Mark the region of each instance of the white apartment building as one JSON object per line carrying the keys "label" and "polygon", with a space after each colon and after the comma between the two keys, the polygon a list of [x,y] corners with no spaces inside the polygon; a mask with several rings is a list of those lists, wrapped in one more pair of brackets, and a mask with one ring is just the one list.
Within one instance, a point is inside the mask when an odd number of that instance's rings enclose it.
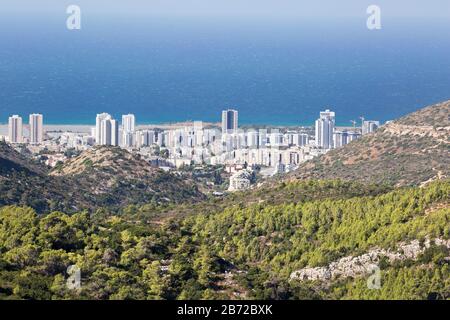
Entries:
{"label": "white apartment building", "polygon": [[363,121],[362,128],[362,135],[368,134],[373,132],[377,130],[380,125],[380,123],[379,121],[367,120],[365,121]]}
{"label": "white apartment building", "polygon": [[228,191],[236,191],[249,189],[251,185],[251,181],[253,173],[253,171],[249,169],[245,169],[238,172],[237,172],[230,177],[230,183]]}
{"label": "white apartment building", "polygon": [[259,146],[259,132],[252,130],[248,132],[247,133],[246,145],[250,148],[258,148]]}
{"label": "white apartment building", "polygon": [[354,140],[359,139],[361,136],[361,134],[357,132],[353,131],[350,131],[346,134],[348,134],[347,141],[347,143],[349,143]]}
{"label": "white apartment building", "polygon": [[333,149],[333,136],[335,124],[335,113],[327,109],[326,111],[320,112],[320,117],[315,123],[315,141],[317,146],[324,149]]}
{"label": "white apartment building", "polygon": [[287,165],[293,165],[295,166],[303,162],[307,159],[309,159],[309,153],[302,147],[294,147],[286,149],[271,148],[249,149],[239,149],[228,152],[218,154],[209,158],[209,163],[213,165],[222,164],[248,164],[249,166],[258,165],[270,167],[273,167],[280,163]]}
{"label": "white apartment building", "polygon": [[152,145],[156,143],[156,136],[155,131],[151,130],[138,130],[135,135],[136,147],[140,148],[141,147],[147,147]]}
{"label": "white apartment building", "polygon": [[135,144],[135,142],[138,143],[133,132],[126,132],[122,130],[121,129],[119,135],[121,138],[120,145],[125,148],[132,148]]}
{"label": "white apartment building", "polygon": [[119,126],[118,121],[113,119],[108,113],[97,114],[96,123],[96,142],[98,145],[102,145],[119,146]]}
{"label": "white apartment building", "polygon": [[308,134],[302,133],[294,133],[293,136],[293,140],[292,144],[298,146],[305,146],[309,144],[309,138]]}
{"label": "white apartment building", "polygon": [[337,148],[341,147],[347,144],[348,142],[348,132],[346,131],[335,131],[334,134],[334,147]]}
{"label": "white apartment building", "polygon": [[122,126],[123,132],[134,132],[135,130],[135,115],[131,114],[126,114],[128,115],[122,115]]}
{"label": "white apartment building", "polygon": [[274,129],[269,135],[269,140],[271,148],[272,147],[277,147],[284,146],[285,144],[284,140],[284,136],[278,129]]}
{"label": "white apartment building", "polygon": [[126,148],[130,148],[137,144],[138,142],[134,140],[136,139],[135,134],[135,116],[132,114],[128,114],[126,115],[122,115],[122,126],[119,134],[121,139],[120,143],[119,144],[124,147]]}
{"label": "white apartment building", "polygon": [[107,113],[100,113],[102,114],[97,114],[96,119],[95,136],[95,140],[97,144],[101,144],[102,128],[101,130],[102,122],[102,121],[108,119],[112,119],[111,115],[110,115]]}
{"label": "white apartment building", "polygon": [[43,125],[43,115],[41,114],[30,114],[29,118],[30,136],[30,141],[28,141],[32,144],[42,144],[43,140],[43,132],[44,134]]}
{"label": "white apartment building", "polygon": [[14,116],[9,117],[8,126],[8,132],[9,142],[12,143],[23,143],[23,122],[21,117],[17,115],[12,115]]}

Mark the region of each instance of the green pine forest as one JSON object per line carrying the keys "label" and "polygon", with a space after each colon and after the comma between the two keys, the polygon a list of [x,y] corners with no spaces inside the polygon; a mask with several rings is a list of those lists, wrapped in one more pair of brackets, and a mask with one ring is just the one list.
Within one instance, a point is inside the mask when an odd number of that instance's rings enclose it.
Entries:
{"label": "green pine forest", "polygon": [[[273,188],[273,194],[259,190],[249,194],[234,194],[219,205],[214,198],[188,206],[157,207],[152,205],[130,206],[116,213],[107,209],[71,214],[56,211],[38,214],[30,207],[6,206],[0,208],[0,299],[450,299],[450,253],[446,247],[433,244],[416,259],[381,263],[381,290],[367,289],[365,277],[335,279],[329,282],[289,280],[290,272],[307,267],[325,266],[341,257],[362,255],[372,248],[395,248],[401,242],[439,238],[450,239],[450,180],[431,182],[423,187],[391,188],[337,180],[284,182]],[[69,265],[76,265],[81,271],[81,289],[69,289],[66,285]],[[152,222],[153,217],[160,215],[165,211],[172,212],[170,219]]]}

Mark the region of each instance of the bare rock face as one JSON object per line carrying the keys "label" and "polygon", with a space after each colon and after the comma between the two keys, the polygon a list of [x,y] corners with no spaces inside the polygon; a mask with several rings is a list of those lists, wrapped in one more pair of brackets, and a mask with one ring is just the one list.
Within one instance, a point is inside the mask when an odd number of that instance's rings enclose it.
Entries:
{"label": "bare rock face", "polygon": [[[419,255],[431,246],[432,242],[428,238],[422,246],[418,240],[411,241],[410,243],[401,243],[395,251],[380,249],[374,249],[365,254],[356,257],[350,256],[342,258],[340,260],[330,263],[327,267],[307,268],[295,271],[290,276],[290,280],[298,280],[302,281],[309,280],[329,281],[338,278],[344,278],[360,276],[370,274],[374,268],[380,261],[384,257],[388,258],[389,262],[402,261],[408,259],[417,259]],[[434,245],[450,247],[450,240],[440,239],[434,239]]]}

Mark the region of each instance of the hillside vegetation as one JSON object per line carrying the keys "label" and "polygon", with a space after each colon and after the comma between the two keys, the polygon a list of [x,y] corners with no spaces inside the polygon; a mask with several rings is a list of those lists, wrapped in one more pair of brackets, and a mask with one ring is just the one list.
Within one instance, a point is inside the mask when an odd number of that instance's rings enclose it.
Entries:
{"label": "hillside vegetation", "polygon": [[39,212],[46,212],[54,210],[76,211],[81,209],[83,206],[87,207],[88,203],[85,199],[85,195],[81,194],[73,182],[62,178],[50,177],[46,167],[38,163],[33,162],[28,157],[21,154],[5,143],[0,142],[0,206],[13,204],[30,206]]}
{"label": "hillside vegetation", "polygon": [[137,154],[132,154],[125,150],[117,147],[95,147],[70,160],[54,169],[50,174],[54,176],[62,177],[76,181],[80,188],[91,195],[95,196],[98,206],[110,206],[121,207],[131,204],[158,203],[178,203],[188,200],[202,200],[203,196],[194,183],[181,177],[151,166]]}
{"label": "hillside vegetation", "polygon": [[[329,187],[321,182],[309,187],[311,194],[295,204],[251,204],[246,207],[231,207],[215,212],[199,212],[194,216],[170,221],[157,227],[129,219],[127,215],[109,217],[79,213],[70,216],[57,211],[40,217],[30,208],[8,207],[0,208],[0,295],[5,298],[48,299],[77,298],[102,299],[200,299],[230,298],[293,299],[345,299],[349,298],[418,299],[450,298],[449,248],[433,244],[417,258],[393,263],[384,260],[381,264],[382,286],[380,290],[367,289],[365,277],[339,279],[328,282],[306,282],[289,280],[290,273],[301,268],[323,266],[345,256],[363,254],[375,248],[397,248],[400,242],[418,240],[450,238],[450,181],[432,182],[423,188],[404,188],[378,195],[364,195],[348,198],[331,196],[314,201],[314,193],[323,193],[320,188]],[[67,289],[65,282],[67,266],[76,264],[82,271],[82,288],[77,291]]]}
{"label": "hillside vegetation", "polygon": [[116,210],[128,205],[178,203],[189,200],[202,200],[204,196],[193,183],[183,178],[152,167],[139,157],[118,148],[101,147],[86,151],[66,164],[58,166],[52,171],[41,164],[33,161],[28,157],[22,155],[5,143],[0,143],[0,205],[8,205],[12,204],[29,206],[41,213],[57,210],[68,212],[75,212],[85,209],[91,211],[101,208]]}

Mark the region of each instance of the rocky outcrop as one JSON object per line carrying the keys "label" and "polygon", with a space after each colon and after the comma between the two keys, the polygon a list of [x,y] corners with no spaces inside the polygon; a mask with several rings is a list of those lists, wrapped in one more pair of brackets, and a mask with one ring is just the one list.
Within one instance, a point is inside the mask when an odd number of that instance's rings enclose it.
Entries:
{"label": "rocky outcrop", "polygon": [[396,136],[407,135],[411,135],[421,137],[430,137],[434,139],[439,142],[445,143],[446,144],[450,143],[449,136],[450,130],[450,126],[444,127],[422,126],[416,126],[399,124],[394,122],[388,124],[383,127],[384,131]]}
{"label": "rocky outcrop", "polygon": [[352,256],[345,257],[324,267],[310,268],[306,268],[295,271],[290,275],[290,279],[303,281],[308,280],[313,280],[326,281],[338,278],[344,278],[360,276],[370,274],[375,266],[379,263],[382,258],[386,257],[391,262],[400,261],[408,259],[415,259],[428,248],[433,244],[440,246],[445,246],[450,249],[450,240],[446,240],[437,238],[432,241],[426,240],[423,245],[417,240],[407,243],[401,243],[395,251],[376,248],[363,255],[354,257]]}

